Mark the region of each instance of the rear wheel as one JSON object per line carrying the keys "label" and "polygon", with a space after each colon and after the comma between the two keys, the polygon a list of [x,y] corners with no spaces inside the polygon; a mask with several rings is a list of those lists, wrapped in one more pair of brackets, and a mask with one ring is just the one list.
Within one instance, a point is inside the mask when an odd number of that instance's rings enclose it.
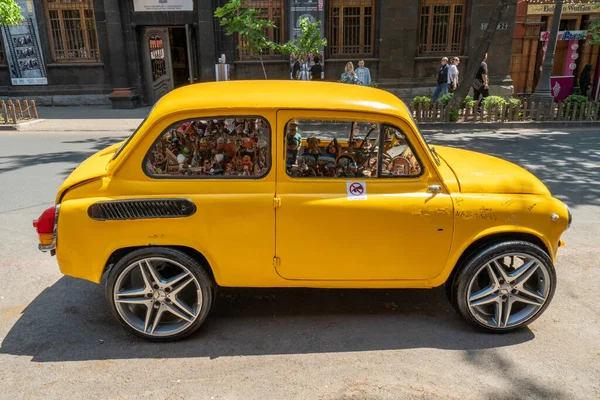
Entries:
{"label": "rear wheel", "polygon": [[460,314],[470,323],[487,331],[496,332],[506,332],[526,326],[540,316],[548,306],[555,292],[556,280],[556,273],[552,262],[546,253],[536,245],[521,241],[511,241],[494,244],[480,251],[466,263],[456,275],[450,292]]}
{"label": "rear wheel", "polygon": [[128,329],[137,335],[155,341],[167,341],[180,339],[196,331],[207,317],[214,301],[214,285],[204,268],[196,261],[184,253],[174,249],[155,247],[149,247],[132,252],[116,263],[108,277],[106,287],[106,295],[112,314]]}

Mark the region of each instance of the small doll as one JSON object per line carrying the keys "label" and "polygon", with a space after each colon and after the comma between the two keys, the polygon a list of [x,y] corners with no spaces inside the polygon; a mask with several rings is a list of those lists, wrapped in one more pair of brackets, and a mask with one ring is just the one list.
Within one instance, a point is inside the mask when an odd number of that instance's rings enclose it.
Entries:
{"label": "small doll", "polygon": [[338,142],[336,137],[334,138],[332,142],[329,143],[326,150],[327,154],[331,156],[335,159],[341,154],[341,147]]}
{"label": "small doll", "polygon": [[231,176],[233,173],[234,169],[234,165],[232,162],[228,162],[230,163],[227,163],[224,174],[226,176]]}

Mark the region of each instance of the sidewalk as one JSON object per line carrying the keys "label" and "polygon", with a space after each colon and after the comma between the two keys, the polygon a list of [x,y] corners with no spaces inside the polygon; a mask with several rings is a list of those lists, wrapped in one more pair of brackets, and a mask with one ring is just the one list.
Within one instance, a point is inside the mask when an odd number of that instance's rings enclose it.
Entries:
{"label": "sidewalk", "polygon": [[[150,111],[151,107],[145,107],[128,110],[115,110],[108,106],[89,106],[87,107],[38,107],[39,121],[27,122],[17,127],[17,131],[50,132],[133,132]],[[452,133],[452,131],[522,129],[563,129],[568,128],[572,129],[591,128],[597,129],[600,125],[600,121],[555,122],[551,121],[539,122],[528,121],[524,122],[471,122],[437,123],[423,122],[418,125],[420,130]],[[15,130],[8,126],[0,126],[0,130]]]}
{"label": "sidewalk", "polygon": [[90,106],[88,107],[38,107],[38,113],[40,120],[33,123],[24,123],[16,129],[22,131],[51,132],[74,132],[72,131],[103,132],[107,131],[116,132],[130,132],[136,129],[152,108],[146,107],[128,110],[115,110],[108,106]]}

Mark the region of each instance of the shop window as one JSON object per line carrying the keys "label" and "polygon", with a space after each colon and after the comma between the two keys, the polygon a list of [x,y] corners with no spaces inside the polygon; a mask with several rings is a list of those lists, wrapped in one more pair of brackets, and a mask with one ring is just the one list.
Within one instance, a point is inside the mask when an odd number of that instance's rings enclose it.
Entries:
{"label": "shop window", "polygon": [[91,62],[100,60],[94,13],[92,0],[45,0],[45,9],[48,26],[52,57],[55,62]]}
{"label": "shop window", "polygon": [[459,54],[462,49],[464,30],[466,7],[464,0],[422,0],[420,8],[420,21],[418,50],[420,54],[431,54],[435,53],[452,54]]}
{"label": "shop window", "polygon": [[[257,9],[260,12],[259,17],[266,20],[273,22],[275,26],[267,29],[266,34],[267,38],[272,42],[282,44],[284,41],[284,0],[247,0],[248,7]],[[260,56],[264,59],[282,58],[281,54],[269,48],[264,48]],[[249,52],[238,49],[238,59],[245,60],[257,59],[259,55],[253,54]],[[243,43],[238,34],[238,44],[240,47]]]}
{"label": "shop window", "polygon": [[374,56],[375,24],[374,25],[375,0],[331,0],[329,4],[329,25],[328,42],[329,56],[333,58],[362,57],[370,57]]}
{"label": "shop window", "polygon": [[146,174],[152,177],[216,178],[260,178],[267,174],[271,165],[270,149],[271,133],[269,124],[264,118],[250,117],[235,118],[205,118],[181,121],[171,126],[162,133],[146,155],[144,166]]}
{"label": "shop window", "polygon": [[[284,143],[286,147],[286,168],[289,176],[297,178],[315,177],[338,178],[414,177],[421,174],[421,166],[413,152],[404,134],[395,127],[364,122],[321,120],[292,120],[287,124]],[[379,147],[380,136],[384,140],[383,153],[379,154]]]}

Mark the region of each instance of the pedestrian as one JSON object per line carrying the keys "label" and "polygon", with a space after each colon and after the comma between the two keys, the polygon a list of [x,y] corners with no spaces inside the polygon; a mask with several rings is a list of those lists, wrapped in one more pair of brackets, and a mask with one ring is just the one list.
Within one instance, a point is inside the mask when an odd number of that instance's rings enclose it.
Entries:
{"label": "pedestrian", "polygon": [[482,95],[482,100],[489,96],[489,88],[488,67],[486,62],[488,56],[486,52],[477,73],[472,85],[474,92],[473,98],[477,103],[479,109],[480,107],[479,99]]}
{"label": "pedestrian", "polygon": [[449,69],[448,62],[448,58],[444,56],[441,60],[441,66],[438,72],[437,85],[432,98],[432,102],[437,102],[438,98],[440,94],[444,95],[448,93],[448,73]]}
{"label": "pedestrian", "polygon": [[291,78],[292,80],[296,80],[299,79],[300,65],[300,63],[296,55],[292,55],[292,67]]}
{"label": "pedestrian", "polygon": [[348,62],[345,67],[345,71],[341,76],[341,83],[357,84],[358,82],[358,78],[354,70],[354,67],[352,62]]}
{"label": "pedestrian", "polygon": [[581,96],[586,96],[589,100],[588,92],[591,87],[592,87],[591,82],[591,71],[592,65],[590,64],[586,64],[580,75],[579,79],[580,91]]}
{"label": "pedestrian", "polygon": [[356,70],[356,74],[359,81],[358,85],[369,86],[370,86],[371,82],[371,77],[369,68],[367,68],[366,69],[364,60],[359,60],[358,64],[358,68]]}
{"label": "pedestrian", "polygon": [[300,61],[300,66],[299,75],[298,79],[303,80],[310,80],[310,75],[309,71],[308,60],[305,59]]}
{"label": "pedestrian", "polygon": [[314,62],[315,64],[310,68],[311,80],[322,80],[322,75],[323,69],[321,63],[320,65],[320,60],[318,56],[314,56]]}
{"label": "pedestrian", "polygon": [[457,57],[452,57],[449,62],[450,63],[449,72],[449,81],[448,79],[449,87],[449,92],[453,93],[458,87],[459,83],[458,74],[459,76],[458,66],[460,63],[460,59]]}

